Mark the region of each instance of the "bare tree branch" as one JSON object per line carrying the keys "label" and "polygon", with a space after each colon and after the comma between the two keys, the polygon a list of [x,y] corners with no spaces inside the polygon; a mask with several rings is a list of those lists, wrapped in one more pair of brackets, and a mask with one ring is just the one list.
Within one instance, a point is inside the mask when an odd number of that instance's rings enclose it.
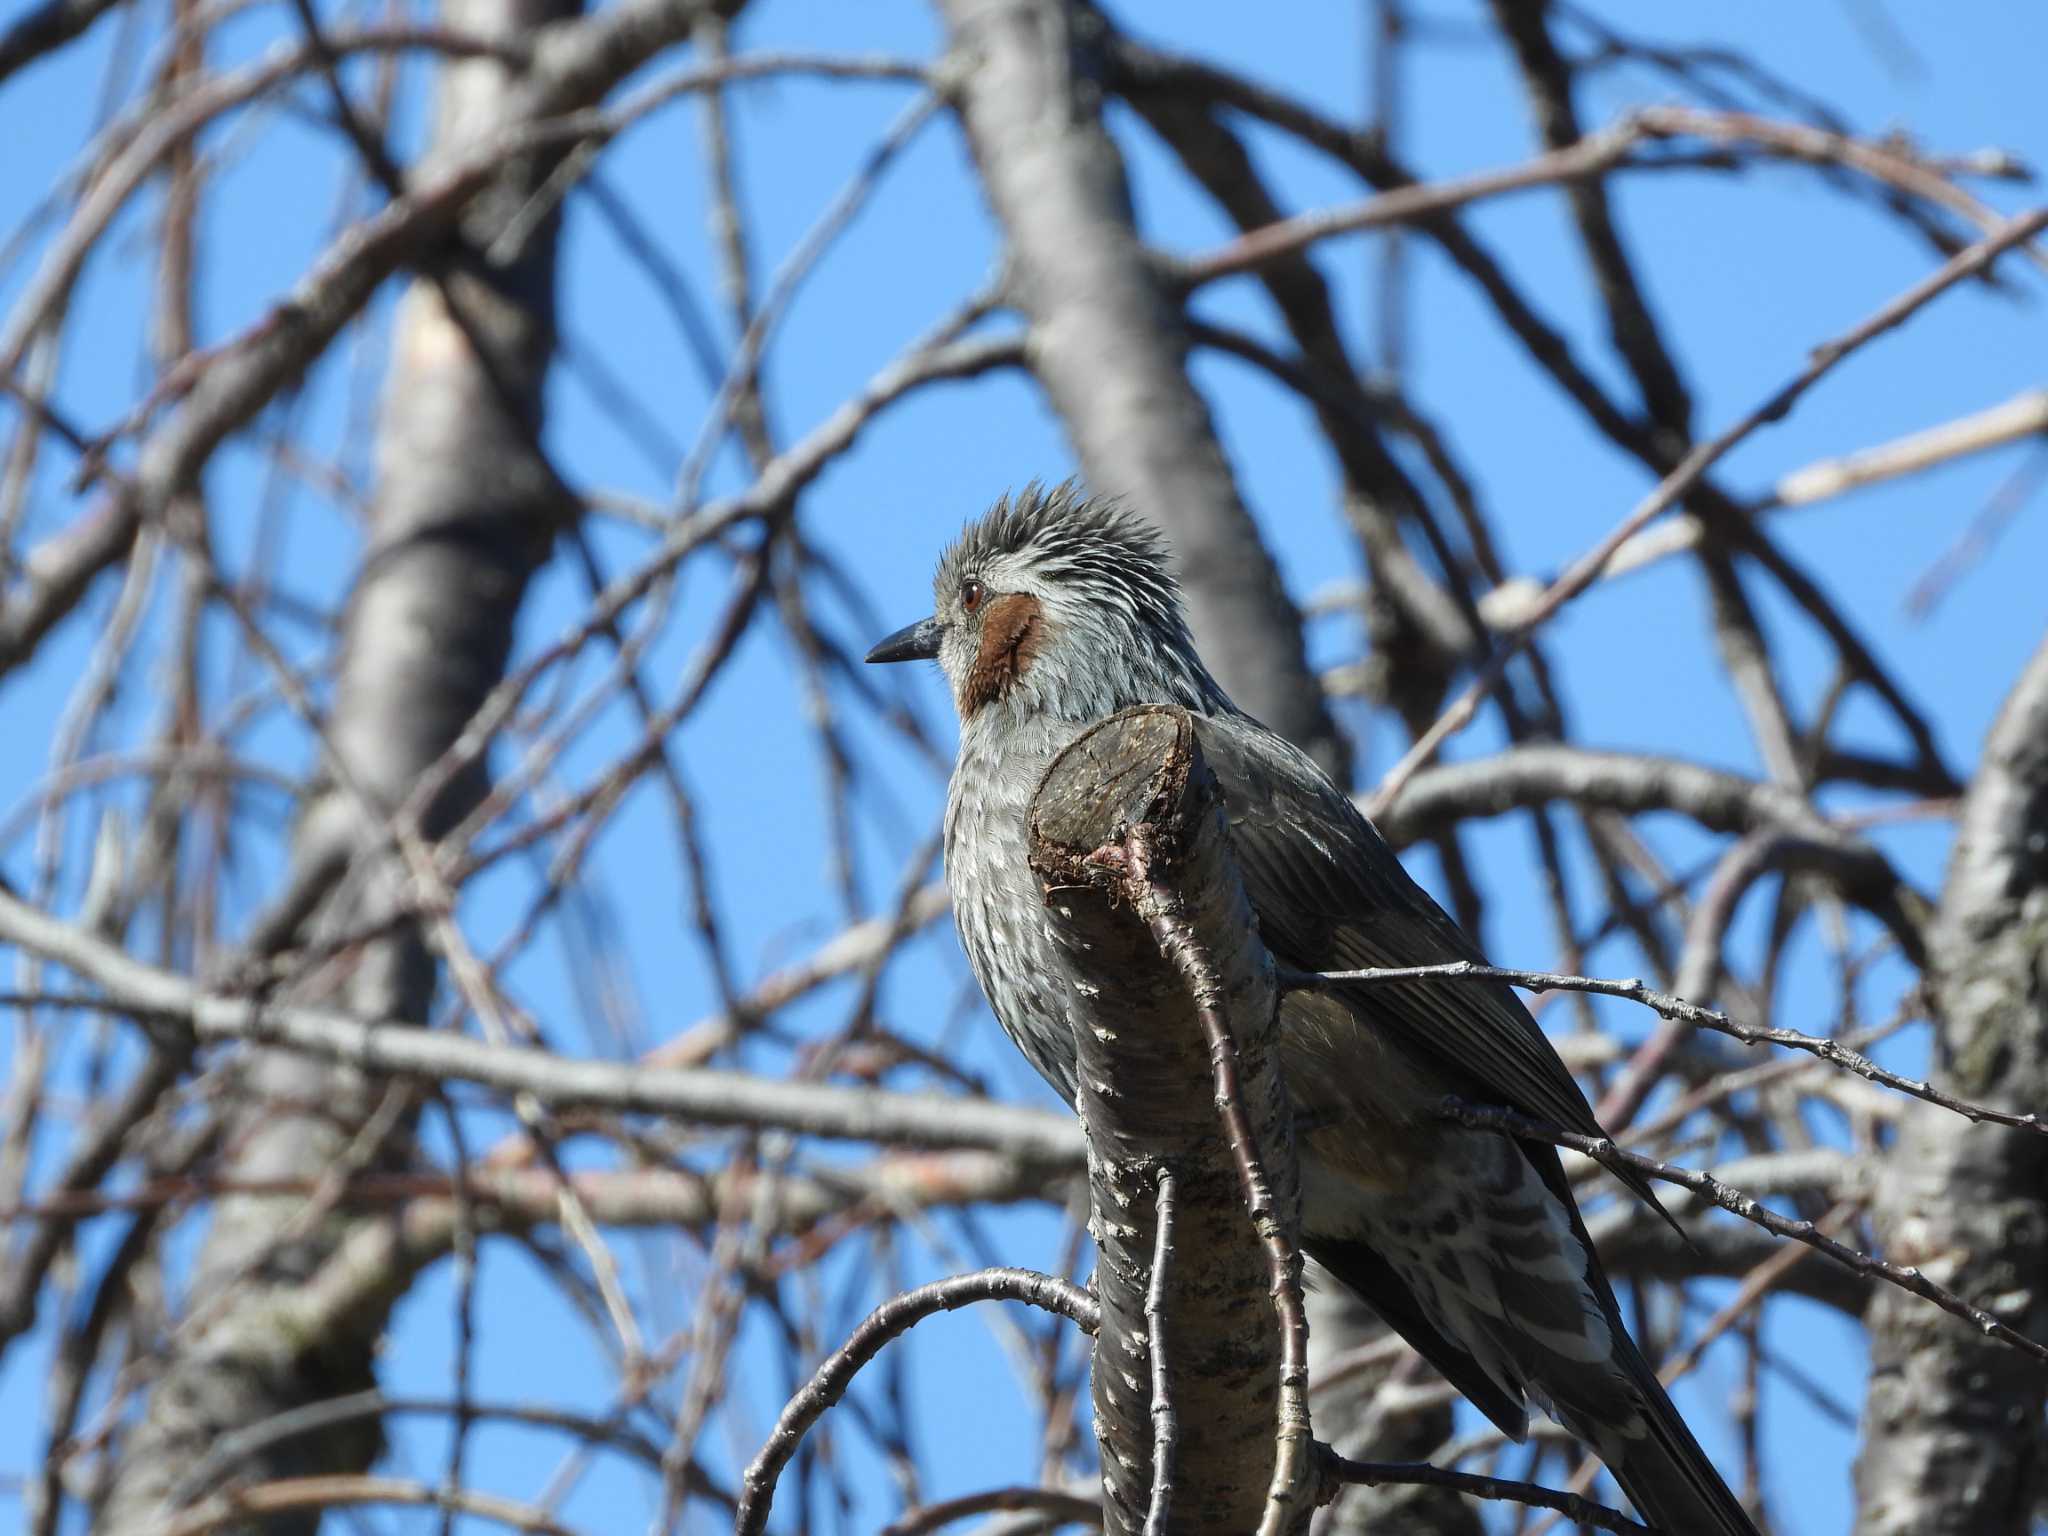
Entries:
{"label": "bare tree branch", "polygon": [[855,1375],[891,1341],[927,1317],[984,1300],[1015,1300],[1060,1314],[1092,1333],[1099,1325],[1099,1305],[1086,1292],[1056,1277],[1017,1269],[998,1268],[938,1281],[891,1299],[868,1317],[841,1348],[823,1361],[804,1388],[787,1404],[768,1440],[746,1471],[735,1527],[736,1536],[757,1536],[765,1527],[779,1476],[806,1432],[845,1394]]}
{"label": "bare tree branch", "polygon": [[[1305,1341],[1295,1229],[1299,1196],[1288,1104],[1274,1055],[1278,993],[1223,834],[1216,793],[1185,712],[1161,706],[1124,712],[1092,729],[1053,761],[1032,801],[1032,864],[1047,887],[1050,928],[1089,990],[1076,1036],[1080,1112],[1089,1136],[1098,1295],[1104,1309],[1092,1379],[1104,1473],[1106,1529],[1137,1533],[1146,1523],[1154,1442],[1144,1350],[1158,1212],[1149,1196],[1162,1168],[1172,1172],[1178,1242],[1204,1256],[1200,1266],[1177,1266],[1169,1278],[1167,1315],[1177,1352],[1163,1363],[1178,1424],[1174,1530],[1284,1533],[1303,1528],[1311,1508]],[[1278,1316],[1242,1306],[1264,1284]]]}
{"label": "bare tree branch", "polygon": [[508,1093],[525,1093],[556,1109],[590,1108],[673,1116],[699,1124],[787,1129],[796,1133],[915,1146],[980,1147],[1044,1159],[1050,1167],[1075,1168],[1080,1160],[1080,1138],[1067,1118],[1011,1105],[758,1078],[743,1073],[648,1068],[640,1065],[566,1059],[538,1049],[489,1043],[394,1022],[368,1022],[313,1007],[255,1002],[205,993],[184,978],[146,966],[0,892],[0,935],[94,981],[125,1013],[174,1026],[171,1039],[251,1041],[385,1076],[473,1082]]}
{"label": "bare tree branch", "polygon": [[1717,436],[1693,449],[1624,520],[1553,582],[1520,627],[1505,638],[1475,680],[1383,778],[1369,803],[1372,813],[1397,797],[1406,780],[1474,717],[1481,698],[1496,684],[1519,645],[1538,627],[1596,580],[1614,551],[1682,497],[1728,451],[1759,428],[1782,418],[1805,392],[1853,352],[1906,321],[1921,308],[1958,283],[1985,270],[2003,253],[2048,228],[2048,207],[2012,219],[1894,299],[1850,331],[1814,349],[1809,361],[1792,380]]}
{"label": "bare tree branch", "polygon": [[1819,1232],[1814,1221],[1786,1219],[1709,1174],[1620,1149],[1607,1139],[1577,1135],[1502,1109],[1448,1101],[1442,1110],[1445,1117],[1470,1128],[1495,1130],[1567,1148],[1608,1166],[1623,1166],[1689,1190],[1716,1205],[1779,1236],[1808,1244],[1862,1274],[1882,1279],[1977,1327],[1983,1334],[2034,1360],[2048,1363],[2048,1346],[2014,1329],[1911,1267],[1902,1267],[1859,1252]]}
{"label": "bare tree branch", "polygon": [[1322,1476],[1335,1487],[1421,1486],[1453,1490],[1484,1499],[1506,1501],[1554,1511],[1578,1524],[1627,1536],[1652,1536],[1650,1528],[1575,1493],[1555,1491],[1529,1483],[1443,1469],[1427,1464],[1364,1463],[1327,1452],[1322,1465]]}
{"label": "bare tree branch", "polygon": [[[773,1528],[1103,1525],[1126,1531],[1297,1525],[1341,1469],[1381,1485],[1306,1516],[1320,1535],[1476,1536],[1488,1497],[1540,1501],[1484,1520],[1608,1522],[1564,1433],[1453,1435],[1454,1391],[1334,1280],[1301,1296],[1286,1219],[1292,1169],[1259,1061],[1274,986],[1519,985],[1600,1119],[1675,1189],[1668,1226],[1577,1157],[1566,1168],[1648,1356],[1679,1373],[1710,1354],[1732,1391],[1687,1405],[1734,1452],[1760,1529],[1815,1416],[1855,1433],[1855,1414],[1779,1298],[1798,1295],[1870,1329],[1862,1528],[2020,1534],[2042,1493],[2042,1316],[2041,676],[1989,605],[1907,630],[1825,548],[1862,525],[1771,517],[1874,486],[1957,536],[1895,593],[1912,619],[1961,580],[2021,592],[1982,552],[2033,538],[2048,406],[2007,355],[1956,348],[2048,266],[2016,153],[1923,145],[1911,120],[1866,127],[1763,44],[1621,33],[1575,0],[1434,10],[1374,0],[1350,34],[1363,111],[1319,70],[1265,84],[1232,46],[1251,15],[1176,27],[1169,54],[1094,0],[935,0],[922,52],[749,46],[780,24],[740,0],[454,0],[442,16],[361,17],[336,0],[21,1],[0,27],[9,102],[57,89],[78,110],[11,144],[32,200],[0,241],[0,679],[23,714],[0,832],[0,1028],[0,1346],[49,1370],[17,1480],[29,1536],[184,1527],[301,1532],[326,1519],[558,1527],[599,1459],[659,1493],[662,1529],[730,1528],[739,1500],[708,1446],[758,1441],[759,1381],[796,1393],[853,1318],[940,1275],[1014,1262],[1104,1287],[1102,1340],[1004,1308],[985,1313],[1029,1428],[1016,1485],[962,1496],[913,1351],[881,1350],[820,1429],[779,1443]],[[1006,442],[1026,368],[1095,488],[1120,493],[1178,548],[1194,632],[1237,699],[1338,770],[1486,715],[1502,738],[1468,760],[1396,769],[1378,821],[1469,933],[1549,919],[1544,968],[1418,967],[1319,977],[1268,974],[1248,922],[1213,927],[1188,821],[1094,830],[1041,915],[1074,938],[1094,1142],[1093,1237],[1079,1207],[1090,1148],[1074,1118],[990,1101],[1006,1055],[952,964],[928,834],[944,748],[919,686],[859,667],[896,505],[868,499],[883,458],[967,415]],[[1702,288],[1658,282],[1678,242],[1850,293],[1893,235],[1945,262],[1704,446],[1693,409],[1740,373]],[[1666,578],[1674,678],[1734,698],[1745,740],[1701,736],[1693,713],[1615,696],[1607,624],[1547,625],[1572,595],[1678,553],[1705,587]],[[1479,410],[1509,389],[1560,431],[1558,465],[1658,484],[1629,522],[1575,566],[1516,568],[1546,481]],[[1843,439],[1801,391],[1950,285],[1894,414],[1932,429]],[[606,1401],[494,1403],[474,1388],[533,1317],[587,1333]],[[1475,52],[1518,80],[1535,129],[1490,120],[1455,168],[1420,129]],[[382,1352],[417,1341],[415,1294],[445,1295],[448,1391],[406,1400],[376,1390]],[[1973,669],[2026,667],[1981,754],[1966,753],[1972,690],[1907,686],[1960,644]],[[598,213],[562,272],[620,292],[564,293],[567,411],[542,412],[555,332],[555,228]],[[559,1458],[519,1484],[481,1446],[506,1425]],[[1784,188],[1815,191],[1795,246],[1749,239]],[[970,177],[880,174],[930,162],[935,117],[960,125]],[[270,239],[280,167],[327,215]],[[930,318],[851,373],[901,296]],[[1498,197],[1560,213],[1489,245]],[[1646,79],[1672,99],[1596,121],[1591,108]],[[1746,484],[1710,458],[1737,442],[1776,463]],[[957,487],[965,436],[913,460]],[[1995,488],[1957,520],[1943,496],[1977,477]],[[1305,1458],[1307,1405],[1341,1463]],[[1493,344],[1441,350],[1453,313]],[[641,149],[699,105],[706,130]],[[702,183],[711,227],[670,217]],[[1940,907],[1920,893],[1954,835]],[[1744,437],[1796,408],[1781,445]]]}
{"label": "bare tree branch", "polygon": [[1636,1002],[1677,1023],[1712,1030],[1749,1044],[1771,1044],[1802,1051],[1867,1080],[1942,1108],[1973,1122],[1998,1124],[2048,1135],[2048,1121],[2036,1113],[2016,1114],[1988,1105],[1968,1102],[1943,1092],[1929,1082],[1893,1073],[1837,1041],[1791,1029],[1748,1025],[1725,1014],[1644,985],[1639,979],[1607,979],[1499,967],[1468,962],[1315,973],[1281,972],[1283,989],[1370,985],[1420,979],[1480,978],[1498,980],[1536,992],[1555,990],[1610,996]]}

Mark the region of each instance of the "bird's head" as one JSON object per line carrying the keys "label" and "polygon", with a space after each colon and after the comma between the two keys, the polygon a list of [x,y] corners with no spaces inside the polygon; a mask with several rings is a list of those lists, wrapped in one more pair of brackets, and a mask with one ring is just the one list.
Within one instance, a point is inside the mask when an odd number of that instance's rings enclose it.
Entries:
{"label": "bird's head", "polygon": [[1202,709],[1221,703],[1221,694],[1195,654],[1162,538],[1147,523],[1112,502],[1086,496],[1074,482],[1047,489],[1035,482],[968,525],[941,558],[934,581],[934,614],[882,640],[866,657],[870,663],[936,658],[947,678],[964,727],[993,715],[1015,719],[1041,715],[1086,722],[1138,703],[1175,702]]}

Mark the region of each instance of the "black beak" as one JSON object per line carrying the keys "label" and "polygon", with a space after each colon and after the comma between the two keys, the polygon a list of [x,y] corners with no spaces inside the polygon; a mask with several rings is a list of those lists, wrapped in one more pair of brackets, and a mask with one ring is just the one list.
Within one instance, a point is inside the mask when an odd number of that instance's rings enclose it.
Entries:
{"label": "black beak", "polygon": [[899,630],[880,641],[866,654],[865,661],[871,664],[933,659],[938,655],[944,626],[934,617],[930,617]]}

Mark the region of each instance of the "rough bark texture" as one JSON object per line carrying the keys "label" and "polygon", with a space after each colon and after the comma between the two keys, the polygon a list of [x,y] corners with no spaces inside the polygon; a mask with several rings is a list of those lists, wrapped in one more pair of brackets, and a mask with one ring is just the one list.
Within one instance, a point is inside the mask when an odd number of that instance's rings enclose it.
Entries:
{"label": "rough bark texture", "polygon": [[1184,712],[1162,708],[1124,712],[1096,728],[1053,762],[1033,804],[1034,863],[1047,883],[1049,920],[1086,986],[1076,998],[1082,1115],[1087,1132],[1101,1327],[1095,1345],[1093,1391],[1110,1533],[1142,1530],[1153,1481],[1152,1379],[1145,1302],[1152,1275],[1159,1175],[1173,1175],[1178,1230],[1167,1278],[1167,1380],[1179,1421],[1170,1530],[1240,1535],[1258,1528],[1273,1468],[1280,1349],[1268,1268],[1219,1119],[1210,1061],[1188,987],[1132,908],[1100,889],[1087,857],[1142,823],[1151,827],[1154,873],[1172,886],[1188,923],[1211,958],[1240,1059],[1244,1102],[1287,1226],[1298,1221],[1298,1183],[1287,1103],[1272,1050],[1278,1020],[1274,976],[1228,848],[1216,792]]}
{"label": "rough bark texture", "polygon": [[[470,208],[449,251],[425,256],[434,273],[413,283],[396,322],[368,547],[346,617],[342,662],[327,735],[350,783],[325,783],[302,817],[293,855],[298,871],[356,863],[309,925],[313,939],[353,933],[411,893],[411,881],[377,829],[459,734],[503,670],[519,602],[564,513],[558,483],[536,447],[544,375],[553,349],[554,221],[544,221],[512,259],[495,263],[482,256],[538,187],[546,165],[510,164],[500,185]],[[199,1496],[179,1482],[219,1435],[315,1400],[369,1387],[381,1311],[345,1337],[302,1338],[285,1325],[292,1295],[336,1249],[346,1225],[335,1217],[307,1224],[301,1197],[223,1199],[194,1271],[190,1316],[120,1462],[100,1528],[121,1534],[155,1527],[168,1495]],[[245,1064],[229,1177],[288,1181],[402,1158],[412,1114],[380,1081],[307,1056],[260,1052]],[[299,993],[369,1018],[427,1019],[436,969],[418,928],[408,923],[390,937],[354,947]],[[498,62],[453,63],[442,80],[434,155],[452,155],[498,127],[517,83]],[[236,1482],[366,1469],[381,1442],[374,1419],[273,1444],[233,1470]],[[519,37],[576,11],[574,0],[447,0],[441,19],[460,32]],[[421,820],[428,839],[449,827],[482,793],[480,772],[451,785]],[[318,1513],[272,1516],[266,1531],[311,1532]]]}
{"label": "rough bark texture", "polygon": [[1186,373],[1183,318],[1155,272],[1134,225],[1122,158],[1100,120],[1099,69],[1089,55],[1095,18],[1062,0],[940,0],[954,50],[967,68],[961,110],[986,193],[1007,234],[1011,296],[1029,319],[1032,366],[1061,417],[1094,489],[1124,497],[1169,533],[1178,557],[1196,641],[1211,669],[1242,706],[1303,746],[1343,780],[1349,759],[1303,656],[1300,620],[1235,486],[1205,404]]}
{"label": "rough bark texture", "polygon": [[[2022,1112],[2048,1104],[2048,644],[2044,644],[2007,698],[1971,787],[1931,946],[1940,1057],[1934,1081],[1950,1094]],[[1862,1536],[2021,1536],[2034,1528],[2043,1474],[2041,1428],[2048,1376],[2037,1363],[1891,1287],[1879,1287],[1869,1311],[1872,1370],[1857,1477]],[[2031,1337],[2048,1336],[2048,1143],[2032,1133],[1973,1124],[1930,1105],[1914,1103],[1878,1191],[1877,1219],[1887,1258],[1917,1267]]]}

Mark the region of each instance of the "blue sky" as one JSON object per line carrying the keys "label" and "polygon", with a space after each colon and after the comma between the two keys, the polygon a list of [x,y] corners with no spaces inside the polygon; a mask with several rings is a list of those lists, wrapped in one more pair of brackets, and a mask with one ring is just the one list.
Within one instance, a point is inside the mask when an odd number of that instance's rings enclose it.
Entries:
{"label": "blue sky", "polygon": [[[1712,432],[1755,404],[1833,337],[1930,270],[1936,258],[1867,201],[1850,201],[1799,167],[1623,178],[1613,194],[1624,231]],[[1930,616],[1907,617],[1905,596],[2034,449],[2011,449],[1775,520],[1787,550],[1825,583],[1932,719],[1951,764],[1968,765],[2007,683],[2042,635],[2048,523],[2028,505]],[[1899,126],[1939,153],[1998,145],[2048,164],[2038,85],[2048,11],[1978,0],[1941,7],[1940,24],[1894,5],[1908,56],[1883,41],[1876,0],[1650,8],[1599,4],[1616,25],[1753,53],[1873,136]],[[857,578],[867,613],[827,604],[821,619],[850,648],[927,610],[930,562],[961,521],[1005,488],[1072,468],[1057,421],[1027,381],[1006,375],[918,395],[879,422],[805,496],[804,528]],[[1512,570],[1553,572],[1622,517],[1649,484],[1556,397],[1464,279],[1413,241],[1407,388],[1442,424],[1476,480]],[[701,803],[729,954],[744,981],[800,954],[837,928],[821,770],[785,638],[758,624],[673,747]],[[953,122],[941,116],[914,141],[788,313],[766,367],[771,420],[785,443],[817,422],[985,277],[999,253]],[[1725,465],[1723,483],[1751,495],[1791,468],[1985,408],[2044,383],[2040,274],[2008,262],[2009,292],[1963,289],[1856,359]],[[1698,577],[1670,561],[1591,594],[1549,636],[1576,736],[1589,743],[1678,753],[1752,773],[1760,764],[1715,659]],[[623,1036],[598,1025],[560,945],[539,945],[511,975],[564,1050],[624,1053],[675,1032],[716,1005],[706,964],[688,935],[674,833],[658,793],[630,798],[597,853],[602,928],[626,977]],[[310,91],[210,137],[221,170],[205,214],[202,336],[216,342],[248,326],[333,236],[345,147],[312,117]],[[735,92],[736,132],[759,277],[765,282],[909,98],[905,86],[772,81]],[[1358,559],[1335,505],[1336,471],[1307,411],[1232,360],[1202,355],[1194,364],[1244,492],[1298,598],[1358,575]],[[673,322],[599,220],[577,209],[565,234],[561,316],[571,350],[601,359],[660,433],[686,451],[710,396]],[[1031,1477],[1037,1459],[1027,1413],[985,1316],[932,1323],[903,1352],[923,1405],[916,1427],[933,1497]],[[1114,8],[1134,33],[1217,59],[1355,120],[1368,78],[1363,10],[1335,4],[1259,8],[1153,0]],[[1441,23],[1412,54],[1404,158],[1434,177],[1517,162],[1531,136],[1520,87],[1474,6],[1438,0],[1414,11]],[[501,1243],[482,1258],[476,1392],[604,1407],[613,1368],[529,1258]],[[91,427],[118,420],[140,389],[151,201],[141,199],[90,273],[66,349],[59,401]],[[109,25],[0,92],[0,230],[14,229],[88,137],[115,32]],[[687,105],[654,116],[608,153],[602,171],[711,305],[717,292],[696,118]],[[1558,195],[1540,191],[1487,203],[1467,218],[1603,378],[1625,391]],[[883,1017],[1021,1100],[1049,1097],[980,1012],[949,932],[940,928],[887,973]],[[49,642],[34,668],[0,682],[0,809],[17,807],[48,770],[44,749],[113,595],[105,590]],[[1763,1402],[1769,1480],[1788,1529],[1843,1530],[1851,1438],[1774,1383]],[[939,41],[931,10],[910,0],[761,0],[736,44],[931,56]],[[848,729],[881,770],[858,833],[865,893],[885,903],[937,812],[943,778],[899,743],[854,721]],[[548,443],[574,483],[664,500],[674,457],[620,430],[570,367],[552,383]],[[1502,963],[1544,965],[1555,957],[1525,828],[1505,821],[1471,835],[1492,896],[1486,942]],[[1225,239],[1228,227],[1128,113],[1113,111],[1143,225],[1156,244],[1189,253]],[[336,601],[361,544],[349,511],[299,489],[282,506],[285,582],[311,600]],[[383,1363],[389,1390],[443,1396],[455,1347],[454,1288],[444,1267],[402,1305]],[[1793,1301],[1774,1311],[1766,1336],[1859,1403],[1860,1344],[1841,1320]],[[52,1339],[49,1321],[0,1371],[0,1476],[27,1468]],[[267,478],[259,452],[229,444],[207,483],[226,558],[249,560]],[[672,690],[709,625],[729,569],[692,566],[645,670]],[[314,441],[338,446],[380,372],[374,334],[357,377],[339,356],[310,380],[302,417]],[[1260,131],[1254,153],[1290,209],[1354,200],[1362,189],[1326,162]],[[469,1455],[478,1482],[524,1496],[544,1483],[560,1446],[517,1431],[483,1430]],[[587,1530],[649,1514],[639,1472],[600,1462],[563,1509]],[[1367,336],[1375,243],[1352,237],[1319,252],[1349,336]],[[1831,659],[1784,602],[1758,587],[1800,705],[1825,691]],[[696,1267],[678,1246],[628,1238],[619,1247],[667,1299],[654,1329],[686,1320]],[[486,946],[515,922],[533,875],[509,863],[469,892],[462,916]],[[562,560],[538,582],[520,646],[544,646],[581,610],[581,578]],[[1062,1225],[1046,1212],[1014,1212],[980,1229],[1003,1261],[1054,1263]],[[1671,83],[1632,67],[1599,75],[1580,104],[1587,123],[1678,95]],[[1834,992],[1826,955],[1809,943],[1790,971],[1783,1022],[1824,1029]],[[1917,822],[1877,835],[1924,889],[1938,885],[1947,829]],[[287,8],[261,8],[223,25],[215,58],[252,57],[292,25]],[[1202,294],[1201,312],[1279,337],[1257,285],[1239,278]],[[634,728],[617,709],[562,764],[571,785],[600,772]],[[304,738],[276,719],[258,724],[243,745],[293,775],[311,765]],[[436,1477],[446,1451],[438,1428],[394,1425],[395,1464]],[[230,884],[230,917],[259,903],[279,866],[260,838]],[[742,1387],[763,1429],[787,1389],[750,1338]],[[889,677],[941,744],[953,726],[935,677]],[[78,514],[51,454],[29,516],[37,534]],[[109,747],[135,738],[154,716],[147,668],[130,677]],[[1851,740],[1895,751],[1890,723],[1863,700],[1848,706]],[[843,988],[792,1013],[792,1028],[829,1030],[849,1003]],[[614,572],[645,548],[645,535],[610,525],[595,540]],[[1322,620],[1311,646],[1326,661],[1356,652],[1349,620]],[[1733,1381],[1719,1354],[1683,1399],[1697,1414]],[[1362,785],[1399,753],[1393,732],[1366,730]],[[873,1297],[851,1251],[831,1271],[854,1311]],[[400,140],[418,142],[423,68],[413,64]],[[911,1254],[918,1276],[984,1261],[961,1251]],[[876,1476],[850,1527],[870,1530],[889,1509]],[[0,846],[0,873],[31,879],[32,844]],[[21,293],[34,249],[0,273],[0,304]],[[1902,972],[1881,965],[1865,983],[1873,1007],[1897,990]],[[88,801],[61,828],[74,851],[92,836]],[[1675,857],[1704,843],[1661,825],[1657,845]],[[713,467],[714,490],[742,483],[730,451]],[[1456,743],[1454,756],[1498,744],[1485,724]],[[1984,197],[2011,210],[2030,192],[1991,184]],[[841,1432],[846,1455],[875,1460],[857,1433]],[[763,1046],[748,1060],[773,1071],[787,1056]],[[224,685],[226,628],[209,636]],[[479,1110],[474,1138],[509,1122]]]}

